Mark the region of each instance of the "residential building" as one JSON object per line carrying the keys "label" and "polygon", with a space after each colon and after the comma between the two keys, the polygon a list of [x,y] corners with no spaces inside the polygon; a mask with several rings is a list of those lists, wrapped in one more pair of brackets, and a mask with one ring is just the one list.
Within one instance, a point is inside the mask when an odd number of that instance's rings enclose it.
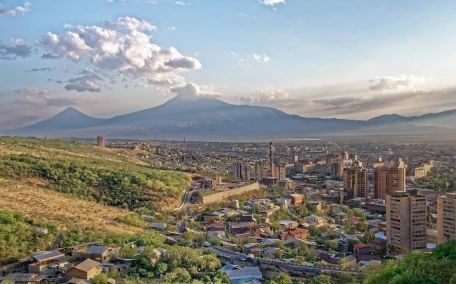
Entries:
{"label": "residential building", "polygon": [[374,199],[381,199],[385,200],[387,195],[391,195],[397,191],[406,191],[406,167],[402,159],[399,159],[397,163],[392,164],[388,164],[374,168]]}
{"label": "residential building", "polygon": [[86,259],[90,258],[90,259],[105,263],[109,260],[108,255],[109,249],[108,247],[100,246],[91,246],[85,250],[83,254],[83,257]]}
{"label": "residential building", "polygon": [[292,204],[295,205],[301,205],[303,202],[303,196],[300,194],[292,194],[290,195],[292,202]]}
{"label": "residential building", "polygon": [[76,266],[67,271],[66,275],[68,279],[75,278],[84,279],[88,280],[93,279],[93,277],[101,273],[102,269],[100,263],[91,259],[87,259],[82,262]]}
{"label": "residential building", "polygon": [[291,229],[293,230],[288,230],[288,231],[279,235],[280,240],[297,239],[303,239],[301,240],[307,239],[308,235],[308,230],[304,229]]}
{"label": "residential building", "polygon": [[360,197],[367,198],[368,192],[368,185],[369,187],[368,178],[368,174],[367,169],[361,167],[353,166],[352,167],[343,169],[343,177],[344,199],[349,200]]}
{"label": "residential building", "polygon": [[250,174],[251,168],[250,164],[245,164],[237,163],[232,166],[232,175],[234,179],[239,180],[250,180]]}
{"label": "residential building", "polygon": [[344,166],[344,164],[342,160],[340,159],[335,159],[331,161],[331,174],[334,176],[338,177],[342,177]]}
{"label": "residential building", "polygon": [[275,175],[279,181],[281,180],[285,180],[286,178],[286,169],[284,165],[278,165],[280,166],[275,166]]}
{"label": "residential building", "polygon": [[437,197],[437,224],[438,240],[438,244],[442,244],[449,240],[456,240],[456,193],[447,193],[447,196],[441,196]]}
{"label": "residential building", "polygon": [[401,191],[397,191],[390,195],[386,195],[386,235],[388,244],[397,249],[404,249],[408,252],[419,249],[426,249],[426,220],[427,216],[426,197],[418,194],[414,195]]}

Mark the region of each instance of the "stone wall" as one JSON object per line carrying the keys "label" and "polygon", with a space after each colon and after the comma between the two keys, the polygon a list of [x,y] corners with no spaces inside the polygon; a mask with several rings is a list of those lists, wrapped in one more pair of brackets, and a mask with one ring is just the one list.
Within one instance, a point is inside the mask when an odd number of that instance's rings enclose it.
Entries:
{"label": "stone wall", "polygon": [[205,204],[214,203],[220,202],[234,196],[241,195],[244,193],[256,190],[259,190],[259,186],[258,182],[252,182],[254,183],[250,184],[240,187],[227,190],[209,195],[197,197],[193,199],[193,203]]}

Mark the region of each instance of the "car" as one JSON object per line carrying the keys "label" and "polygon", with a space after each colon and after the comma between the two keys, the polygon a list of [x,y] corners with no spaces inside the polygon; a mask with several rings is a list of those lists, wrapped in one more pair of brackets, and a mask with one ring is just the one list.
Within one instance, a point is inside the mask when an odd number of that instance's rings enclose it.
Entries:
{"label": "car", "polygon": [[239,258],[238,256],[238,260],[244,262],[248,259],[244,256],[240,256]]}
{"label": "car", "polygon": [[204,245],[204,247],[209,247],[212,245],[208,242],[205,242]]}

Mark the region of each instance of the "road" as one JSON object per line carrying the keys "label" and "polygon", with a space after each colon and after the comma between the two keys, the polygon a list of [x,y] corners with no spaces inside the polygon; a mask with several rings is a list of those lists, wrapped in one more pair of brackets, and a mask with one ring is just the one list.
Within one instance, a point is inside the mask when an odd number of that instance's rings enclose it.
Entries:
{"label": "road", "polygon": [[[358,270],[347,269],[327,267],[319,267],[302,265],[296,264],[292,264],[281,261],[265,259],[261,258],[253,258],[255,264],[258,260],[262,264],[274,265],[283,268],[294,271],[315,273],[320,274],[325,272],[328,273],[340,273],[361,274],[366,272]],[[234,252],[218,247],[212,247],[212,249],[220,256],[232,258],[236,259],[241,256],[248,257],[247,255],[240,253]]]}
{"label": "road", "polygon": [[186,191],[182,200],[182,204],[177,208],[174,209],[174,211],[185,210],[188,206],[190,203],[192,195],[195,191],[191,191],[188,189],[186,189]]}

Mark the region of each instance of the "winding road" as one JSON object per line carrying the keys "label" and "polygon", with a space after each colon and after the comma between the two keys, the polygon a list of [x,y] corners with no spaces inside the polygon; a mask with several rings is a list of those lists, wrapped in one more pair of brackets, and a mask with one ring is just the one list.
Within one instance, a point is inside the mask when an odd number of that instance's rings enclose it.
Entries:
{"label": "winding road", "polygon": [[[305,272],[320,274],[325,272],[328,273],[344,273],[357,274],[361,274],[365,273],[364,271],[348,269],[337,268],[329,267],[319,267],[302,265],[296,264],[292,264],[281,261],[258,258],[253,258],[254,263],[258,261],[262,264],[274,265],[283,268],[294,271]],[[248,258],[246,254],[239,253],[231,251],[218,247],[212,247],[212,250],[216,252],[220,256],[232,258],[237,258],[241,256]]]}

